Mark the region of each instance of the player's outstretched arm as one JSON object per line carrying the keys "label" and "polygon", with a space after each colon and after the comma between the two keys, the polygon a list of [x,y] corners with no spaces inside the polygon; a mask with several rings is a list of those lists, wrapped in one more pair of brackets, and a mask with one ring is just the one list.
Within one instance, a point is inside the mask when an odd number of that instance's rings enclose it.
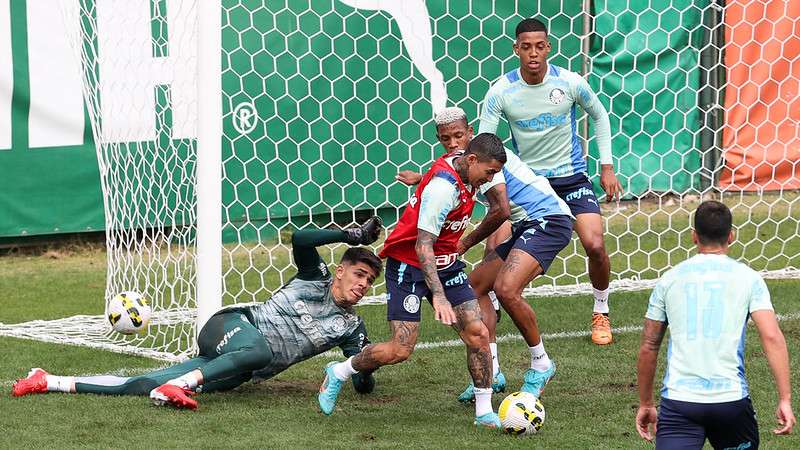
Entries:
{"label": "player's outstretched arm", "polygon": [[510,206],[507,196],[505,182],[494,186],[488,190],[485,194],[489,204],[489,208],[486,215],[477,227],[470,233],[459,241],[458,245],[458,250],[459,254],[463,254],[475,245],[484,240],[497,230],[510,216]]}
{"label": "player's outstretched arm", "polygon": [[359,226],[343,230],[329,230],[310,228],[296,231],[292,236],[292,250],[294,259],[298,269],[297,277],[304,280],[317,280],[327,276],[320,267],[323,263],[316,248],[321,245],[336,243],[346,243],[352,245],[367,245],[373,243],[379,238],[382,228],[382,221],[379,216],[374,216]]}
{"label": "player's outstretched arm", "polygon": [[416,185],[420,183],[423,177],[422,174],[416,172],[411,170],[404,170],[399,172],[396,176],[396,180],[401,182],[409,186]]}
{"label": "player's outstretched arm", "polygon": [[[657,424],[657,415],[653,397],[653,386],[658,354],[667,326],[664,322],[649,319],[645,319],[637,365],[637,375],[639,394],[639,406],[636,417],[636,428],[641,437],[649,441],[653,439]],[[650,427],[652,423],[652,434]]]}
{"label": "player's outstretched arm", "polygon": [[777,386],[779,400],[776,414],[780,427],[772,431],[776,434],[790,434],[796,421],[791,406],[791,394],[789,357],[785,339],[779,327],[775,314],[772,310],[758,310],[750,314],[759,332],[761,342]]}
{"label": "player's outstretched arm", "polygon": [[443,287],[438,277],[436,262],[433,246],[437,239],[437,236],[429,232],[419,229],[415,248],[420,265],[420,268],[424,275],[426,283],[431,291],[433,299],[432,304],[435,311],[435,319],[445,325],[453,325],[456,321],[455,313],[452,308],[445,295]]}

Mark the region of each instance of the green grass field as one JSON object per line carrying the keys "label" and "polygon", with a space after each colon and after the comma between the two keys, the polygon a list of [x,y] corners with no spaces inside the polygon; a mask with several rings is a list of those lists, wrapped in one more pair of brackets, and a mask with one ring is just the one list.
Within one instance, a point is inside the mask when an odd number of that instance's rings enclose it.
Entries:
{"label": "green grass field", "polygon": [[[333,417],[325,417],[317,410],[316,395],[328,357],[317,357],[300,364],[264,383],[244,385],[232,393],[199,395],[200,408],[196,413],[152,406],[147,398],[52,394],[13,399],[9,394],[13,380],[25,375],[30,367],[42,367],[54,374],[135,374],[162,366],[164,362],[78,347],[55,345],[11,338],[0,338],[4,350],[0,371],[0,426],[3,448],[466,448],[652,448],[638,437],[633,423],[637,399],[635,365],[641,324],[649,292],[611,294],[613,326],[620,329],[613,345],[601,348],[590,343],[587,333],[591,302],[589,296],[535,298],[530,300],[538,314],[549,354],[558,362],[558,373],[542,398],[548,415],[541,434],[528,438],[517,438],[472,427],[473,409],[454,400],[468,381],[463,346],[447,342],[456,338],[454,332],[432,321],[429,307],[425,307],[420,342],[433,344],[417,350],[408,362],[378,371],[376,392],[362,397],[346,386]],[[52,319],[77,314],[98,314],[102,307],[105,273],[105,252],[93,248],[0,257],[0,323],[14,323],[37,319]],[[787,437],[771,436],[776,392],[754,328],[749,330],[746,362],[753,400],[760,420],[762,448],[800,448],[800,430]],[[781,324],[792,353],[800,347],[800,280],[768,281],[777,312],[787,317]],[[501,365],[513,391],[520,385],[529,354],[506,315],[498,328]],[[357,309],[364,316],[373,342],[388,336],[384,306],[367,306]],[[792,386],[800,386],[800,376],[794,369]],[[496,394],[495,408],[504,396]]]}

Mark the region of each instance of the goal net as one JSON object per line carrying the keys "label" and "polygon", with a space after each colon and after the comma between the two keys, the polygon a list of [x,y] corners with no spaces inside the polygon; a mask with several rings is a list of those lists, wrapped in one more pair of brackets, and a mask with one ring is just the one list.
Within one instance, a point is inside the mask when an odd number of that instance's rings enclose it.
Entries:
{"label": "goal net", "polygon": [[[476,127],[480,104],[491,82],[518,65],[511,48],[514,28],[523,17],[538,17],[548,25],[553,48],[549,62],[585,75],[610,113],[614,166],[627,194],[623,202],[603,205],[606,247],[611,258],[613,290],[647,288],[662,272],[691,255],[690,214],[702,198],[726,201],[733,211],[739,238],[731,253],[768,276],[797,276],[800,259],[798,198],[800,149],[797,131],[800,39],[793,25],[800,14],[797,2],[696,1],[650,2],[618,1],[549,2],[412,0],[221,1],[220,29],[199,28],[196,0],[77,0],[61,2],[84,68],[85,98],[93,124],[106,211],[108,256],[107,299],[124,290],[137,290],[151,300],[155,311],[148,335],[125,337],[110,332],[102,315],[7,327],[0,332],[129,351],[167,359],[182,359],[193,351],[198,274],[198,207],[205,204],[197,195],[198,128],[198,31],[220,35],[221,93],[211,99],[221,106],[221,169],[221,304],[264,301],[294,273],[288,244],[291,231],[306,226],[346,226],[378,212],[391,230],[410,193],[394,179],[400,169],[424,170],[443,150],[436,145],[433,113],[447,104],[463,107]],[[585,254],[577,237],[529,290],[529,294],[576,293],[589,291]],[[598,162],[591,124],[582,118],[578,124],[589,159],[589,175],[597,183]],[[343,247],[320,248],[327,263],[335,262]],[[384,286],[378,283],[366,303],[382,303]],[[467,257],[474,264],[482,249],[474,249]],[[509,139],[508,129],[500,127],[501,138]]]}

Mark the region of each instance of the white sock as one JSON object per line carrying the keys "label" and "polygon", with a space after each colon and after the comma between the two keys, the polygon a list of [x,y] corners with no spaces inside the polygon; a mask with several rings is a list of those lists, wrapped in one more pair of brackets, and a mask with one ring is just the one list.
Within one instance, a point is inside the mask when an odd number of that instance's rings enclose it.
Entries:
{"label": "white sock", "polygon": [[594,305],[593,312],[597,313],[608,314],[609,312],[608,300],[610,289],[609,287],[604,290],[600,290],[593,288],[594,299]]}
{"label": "white sock", "polygon": [[71,389],[74,385],[74,377],[46,375],[47,387],[48,392],[61,392],[68,393],[75,392]]}
{"label": "white sock", "polygon": [[489,290],[488,295],[492,303],[495,310],[499,310],[500,308],[499,300],[498,299],[495,292],[494,291],[490,291]]}
{"label": "white sock", "polygon": [[198,383],[196,378],[193,374],[194,370],[181,376],[177,378],[167,381],[167,384],[177,385],[175,386],[184,387],[193,390],[197,389]]}
{"label": "white sock", "polygon": [[346,380],[353,375],[359,373],[352,366],[352,356],[345,361],[337,364],[333,366],[333,372],[336,377],[341,380]]}
{"label": "white sock", "polygon": [[492,357],[493,373],[493,377],[496,377],[500,371],[499,364],[498,351],[496,341],[489,344],[491,352]]}
{"label": "white sock", "polygon": [[540,341],[540,344],[529,348],[531,356],[531,369],[538,371],[544,371],[549,369],[551,365],[551,362],[545,350],[543,345],[543,341]]}
{"label": "white sock", "polygon": [[491,397],[493,392],[491,387],[487,388],[480,388],[474,387],[475,401],[475,411],[476,417],[493,412],[491,401]]}

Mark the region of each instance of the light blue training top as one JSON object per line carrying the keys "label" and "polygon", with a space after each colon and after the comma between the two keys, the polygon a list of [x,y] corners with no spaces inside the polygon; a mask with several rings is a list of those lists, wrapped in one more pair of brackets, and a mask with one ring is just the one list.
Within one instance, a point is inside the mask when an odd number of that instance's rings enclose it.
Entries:
{"label": "light blue training top", "polygon": [[698,254],[667,271],[658,282],[650,297],[646,318],[667,323],[670,334],[667,357],[667,366],[661,393],[663,398],[698,403],[720,403],[740,400],[750,395],[744,371],[744,350],[746,322],[753,311],[773,309],[766,284],[759,274],[747,266],[723,255]]}
{"label": "light blue training top", "polygon": [[578,132],[576,104],[588,113],[594,125],[595,135],[598,146],[601,164],[612,164],[610,124],[607,112],[584,78],[574,72],[550,64],[542,83],[534,85],[527,84],[516,69],[504,75],[494,82],[487,93],[483,103],[480,118],[479,133],[495,133],[502,117],[509,122],[514,150],[526,164],[538,174],[549,178],[563,177],[586,172],[587,168],[580,137]]}

